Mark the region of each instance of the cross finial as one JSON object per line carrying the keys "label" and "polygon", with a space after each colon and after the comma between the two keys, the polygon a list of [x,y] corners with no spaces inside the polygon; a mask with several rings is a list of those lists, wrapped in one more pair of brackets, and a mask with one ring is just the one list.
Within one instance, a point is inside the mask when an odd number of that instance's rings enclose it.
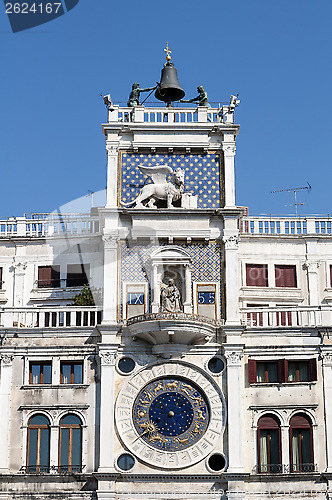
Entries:
{"label": "cross finial", "polygon": [[166,53],[166,58],[167,62],[170,62],[171,58],[170,53],[171,55],[171,50],[169,48],[168,43],[167,41],[166,48],[164,50]]}

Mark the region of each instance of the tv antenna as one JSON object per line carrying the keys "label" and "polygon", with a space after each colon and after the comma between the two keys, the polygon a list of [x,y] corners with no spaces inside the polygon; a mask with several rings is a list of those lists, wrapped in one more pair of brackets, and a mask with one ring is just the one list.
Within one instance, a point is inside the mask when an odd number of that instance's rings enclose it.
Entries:
{"label": "tv antenna", "polygon": [[88,194],[84,196],[87,197],[91,197],[91,207],[95,206],[93,205],[94,201],[94,196],[93,198],[94,192],[92,190],[88,190]]}
{"label": "tv antenna", "polygon": [[271,191],[271,193],[288,192],[293,192],[294,194],[294,204],[285,206],[294,206],[295,208],[295,215],[297,218],[298,212],[297,207],[301,205],[303,205],[303,203],[297,203],[297,192],[303,190],[309,190],[312,188],[308,181],[307,184],[307,186],[278,190]]}

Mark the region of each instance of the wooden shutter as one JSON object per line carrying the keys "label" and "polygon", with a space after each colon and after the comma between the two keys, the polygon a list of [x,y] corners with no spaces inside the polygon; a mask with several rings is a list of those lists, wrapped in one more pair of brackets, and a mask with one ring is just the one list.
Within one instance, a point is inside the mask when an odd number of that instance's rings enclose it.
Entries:
{"label": "wooden shutter", "polygon": [[2,281],[3,271],[2,267],[0,267],[0,289],[2,289]]}
{"label": "wooden shutter", "polygon": [[296,272],[296,266],[294,265],[276,265],[275,268],[275,286],[278,287],[290,287],[295,288],[297,287]]}
{"label": "wooden shutter", "polygon": [[259,264],[246,264],[246,285],[248,286],[252,286],[267,287],[268,285],[267,269],[267,265]]}
{"label": "wooden shutter", "polygon": [[249,384],[251,384],[256,383],[257,379],[256,372],[257,374],[256,360],[249,359],[248,362],[248,380]]}
{"label": "wooden shutter", "polygon": [[316,359],[314,358],[309,360],[309,381],[317,381],[317,366]]}
{"label": "wooden shutter", "polygon": [[330,285],[332,288],[332,265],[330,265]]}
{"label": "wooden shutter", "polygon": [[[282,359],[279,359],[278,362],[278,382],[280,383],[284,383],[286,378],[286,370],[285,363],[286,365],[286,360]],[[288,362],[287,364],[287,371],[288,369]]]}
{"label": "wooden shutter", "polygon": [[47,288],[51,287],[52,270],[51,266],[39,266],[38,269],[38,288]]}
{"label": "wooden shutter", "polygon": [[258,427],[261,429],[278,429],[279,427],[279,423],[275,417],[271,415],[267,415],[262,417],[258,420]]}
{"label": "wooden shutter", "polygon": [[306,428],[311,427],[311,424],[307,416],[302,414],[298,414],[293,416],[290,421],[290,427],[295,428]]}

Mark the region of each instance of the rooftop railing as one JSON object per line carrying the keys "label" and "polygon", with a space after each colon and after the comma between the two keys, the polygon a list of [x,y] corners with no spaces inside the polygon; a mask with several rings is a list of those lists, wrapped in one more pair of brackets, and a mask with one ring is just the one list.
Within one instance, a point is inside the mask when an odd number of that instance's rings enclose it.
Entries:
{"label": "rooftop railing", "polygon": [[328,305],[317,306],[319,307],[307,306],[299,306],[255,307],[241,308],[241,317],[242,323],[248,327],[262,328],[307,327],[330,327],[332,323],[332,307]]}
{"label": "rooftop railing", "polygon": [[250,216],[241,218],[239,229],[242,234],[283,236],[294,235],[305,235],[309,234],[328,235],[332,235],[332,216],[316,216],[296,217],[270,216]]}
{"label": "rooftop railing", "polygon": [[208,108],[202,106],[177,108],[179,107],[152,107],[138,106],[134,108],[122,107],[114,104],[108,112],[108,122],[141,123],[152,123],[157,125],[189,123],[191,124],[214,123],[234,123],[234,112],[230,110],[229,105],[222,105],[215,107]]}
{"label": "rooftop railing", "polygon": [[100,232],[100,223],[98,217],[87,214],[64,214],[60,216],[52,214],[40,214],[40,219],[37,214],[29,214],[28,216],[16,218],[12,217],[5,220],[0,220],[0,237],[49,237],[73,235],[95,234]]}

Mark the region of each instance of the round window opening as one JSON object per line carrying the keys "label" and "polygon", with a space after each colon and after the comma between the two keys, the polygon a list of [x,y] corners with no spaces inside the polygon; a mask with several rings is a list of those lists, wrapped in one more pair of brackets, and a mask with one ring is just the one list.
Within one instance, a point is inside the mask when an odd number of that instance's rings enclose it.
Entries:
{"label": "round window opening", "polygon": [[128,357],[123,357],[119,360],[118,365],[118,367],[120,371],[126,374],[130,373],[134,370],[135,366],[135,362],[132,358]]}
{"label": "round window opening", "polygon": [[208,368],[210,371],[211,372],[215,374],[218,374],[222,372],[225,366],[224,362],[221,358],[217,357],[214,357],[210,359],[208,363]]}
{"label": "round window opening", "polygon": [[218,453],[214,453],[216,454],[211,455],[208,460],[208,467],[213,471],[219,471],[223,470],[226,464],[226,463],[225,459],[223,455]]}
{"label": "round window opening", "polygon": [[135,464],[135,460],[133,456],[129,454],[123,454],[119,456],[117,460],[117,465],[119,468],[120,469],[124,471],[128,471],[132,469],[133,468]]}

